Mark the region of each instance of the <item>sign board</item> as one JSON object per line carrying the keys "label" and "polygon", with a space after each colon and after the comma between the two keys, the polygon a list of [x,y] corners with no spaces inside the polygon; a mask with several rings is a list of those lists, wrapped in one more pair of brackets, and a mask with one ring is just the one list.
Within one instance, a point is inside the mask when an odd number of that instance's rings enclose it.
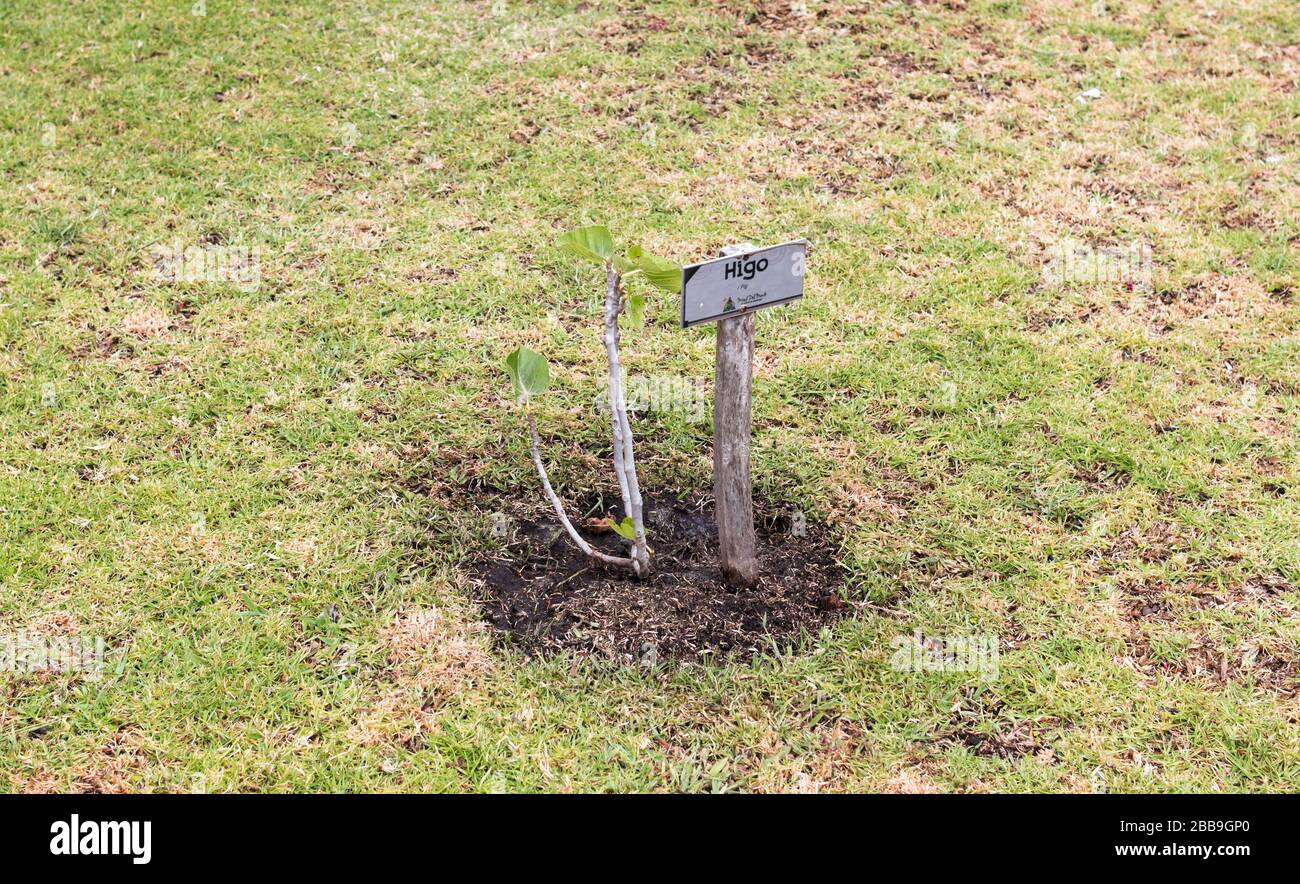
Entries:
{"label": "sign board", "polygon": [[750,249],[724,257],[683,267],[681,323],[683,327],[730,317],[793,301],[803,296],[807,241],[801,239],[777,245]]}

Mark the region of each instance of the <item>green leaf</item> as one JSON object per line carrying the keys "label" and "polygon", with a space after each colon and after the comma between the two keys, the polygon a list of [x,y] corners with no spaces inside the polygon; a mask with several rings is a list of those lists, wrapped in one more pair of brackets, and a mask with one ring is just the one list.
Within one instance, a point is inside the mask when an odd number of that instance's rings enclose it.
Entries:
{"label": "green leaf", "polygon": [[549,365],[542,355],[522,345],[508,356],[505,363],[505,369],[511,380],[517,400],[521,402],[546,390],[550,381]]}
{"label": "green leaf", "polygon": [[614,249],[611,235],[605,226],[596,225],[577,228],[562,235],[557,242],[560,248],[585,259],[600,263],[612,257]]}
{"label": "green leaf", "polygon": [[628,312],[630,321],[635,325],[639,326],[643,323],[646,304],[646,296],[639,294],[632,294],[628,296]]}
{"label": "green leaf", "polygon": [[643,273],[648,282],[660,289],[675,294],[681,290],[682,282],[682,271],[680,266],[662,258],[646,253],[638,246],[633,246],[628,249],[628,256],[632,264]]}
{"label": "green leaf", "polygon": [[628,540],[635,540],[635,529],[631,517],[624,517],[621,522],[615,521],[611,518],[610,525],[616,533]]}

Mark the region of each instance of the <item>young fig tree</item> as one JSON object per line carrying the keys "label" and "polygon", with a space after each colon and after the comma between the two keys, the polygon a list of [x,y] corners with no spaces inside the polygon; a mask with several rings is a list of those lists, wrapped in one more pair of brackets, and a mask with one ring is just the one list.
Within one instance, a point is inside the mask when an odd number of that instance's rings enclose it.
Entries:
{"label": "young fig tree", "polygon": [[[642,498],[636,468],[633,435],[628,418],[620,354],[620,319],[625,313],[631,322],[639,324],[644,316],[647,295],[643,285],[674,293],[680,291],[682,272],[677,264],[649,254],[636,244],[617,255],[611,234],[604,226],[590,226],[574,229],[560,237],[558,244],[564,251],[602,267],[605,276],[601,339],[605,349],[608,375],[608,395],[612,442],[612,464],[622,501],[624,516],[620,521],[611,520],[611,526],[629,545],[627,557],[612,556],[595,549],[573,526],[550,482],[541,457],[536,422],[528,400],[549,386],[549,367],[543,356],[522,346],[507,357],[506,370],[511,379],[517,401],[524,408],[527,418],[533,460],[545,493],[567,533],[584,554],[608,563],[627,568],[643,579],[651,573],[651,550],[646,537]],[[629,292],[625,285],[629,281],[639,287]]]}

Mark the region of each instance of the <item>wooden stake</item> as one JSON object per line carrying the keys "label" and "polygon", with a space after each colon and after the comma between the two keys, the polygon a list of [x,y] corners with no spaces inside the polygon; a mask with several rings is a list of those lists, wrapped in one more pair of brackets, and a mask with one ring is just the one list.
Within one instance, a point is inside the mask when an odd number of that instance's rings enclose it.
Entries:
{"label": "wooden stake", "polygon": [[714,485],[721,571],[726,582],[744,587],[756,586],[759,576],[754,527],[750,459],[755,310],[794,301],[803,296],[807,240],[795,240],[762,249],[748,243],[724,247],[720,258],[685,266],[682,273],[681,320],[683,327],[716,320],[716,356],[714,402]]}
{"label": "wooden stake", "polygon": [[718,320],[716,343],[713,464],[714,468],[716,513],[719,536],[720,565],[724,579],[733,585],[751,587],[757,584],[758,570],[755,548],[750,460],[754,334],[754,313]]}

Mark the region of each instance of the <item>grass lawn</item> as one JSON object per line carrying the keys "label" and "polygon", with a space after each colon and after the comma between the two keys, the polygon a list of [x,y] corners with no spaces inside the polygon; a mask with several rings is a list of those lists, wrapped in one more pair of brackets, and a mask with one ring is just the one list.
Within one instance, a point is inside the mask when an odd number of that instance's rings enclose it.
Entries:
{"label": "grass lawn", "polygon": [[[1263,791],[1300,789],[1300,342],[1300,19],[1291,0],[1074,0],[853,2],[295,2],[94,2],[0,6],[0,635],[105,639],[104,672],[0,671],[0,791],[591,791]],[[758,316],[754,454],[755,494],[832,524],[842,540],[852,615],[793,649],[740,663],[641,666],[589,659],[528,659],[500,645],[475,611],[462,566],[497,543],[475,494],[497,488],[542,501],[501,363],[521,343],[548,354],[556,381],[537,407],[553,478],[569,501],[610,486],[608,424],[594,410],[604,371],[598,274],[554,247],[562,230],[606,222],[616,235],[685,264],[733,242],[811,241],[806,299]],[[660,295],[624,344],[631,375],[711,379],[713,326],[678,328],[676,299]],[[711,427],[669,410],[635,420],[644,488],[709,488]],[[892,667],[899,636],[995,636],[997,673]],[[1061,244],[1148,249],[1143,279],[1053,279],[1044,270]],[[257,250],[258,280],[159,278],[155,249]]]}

